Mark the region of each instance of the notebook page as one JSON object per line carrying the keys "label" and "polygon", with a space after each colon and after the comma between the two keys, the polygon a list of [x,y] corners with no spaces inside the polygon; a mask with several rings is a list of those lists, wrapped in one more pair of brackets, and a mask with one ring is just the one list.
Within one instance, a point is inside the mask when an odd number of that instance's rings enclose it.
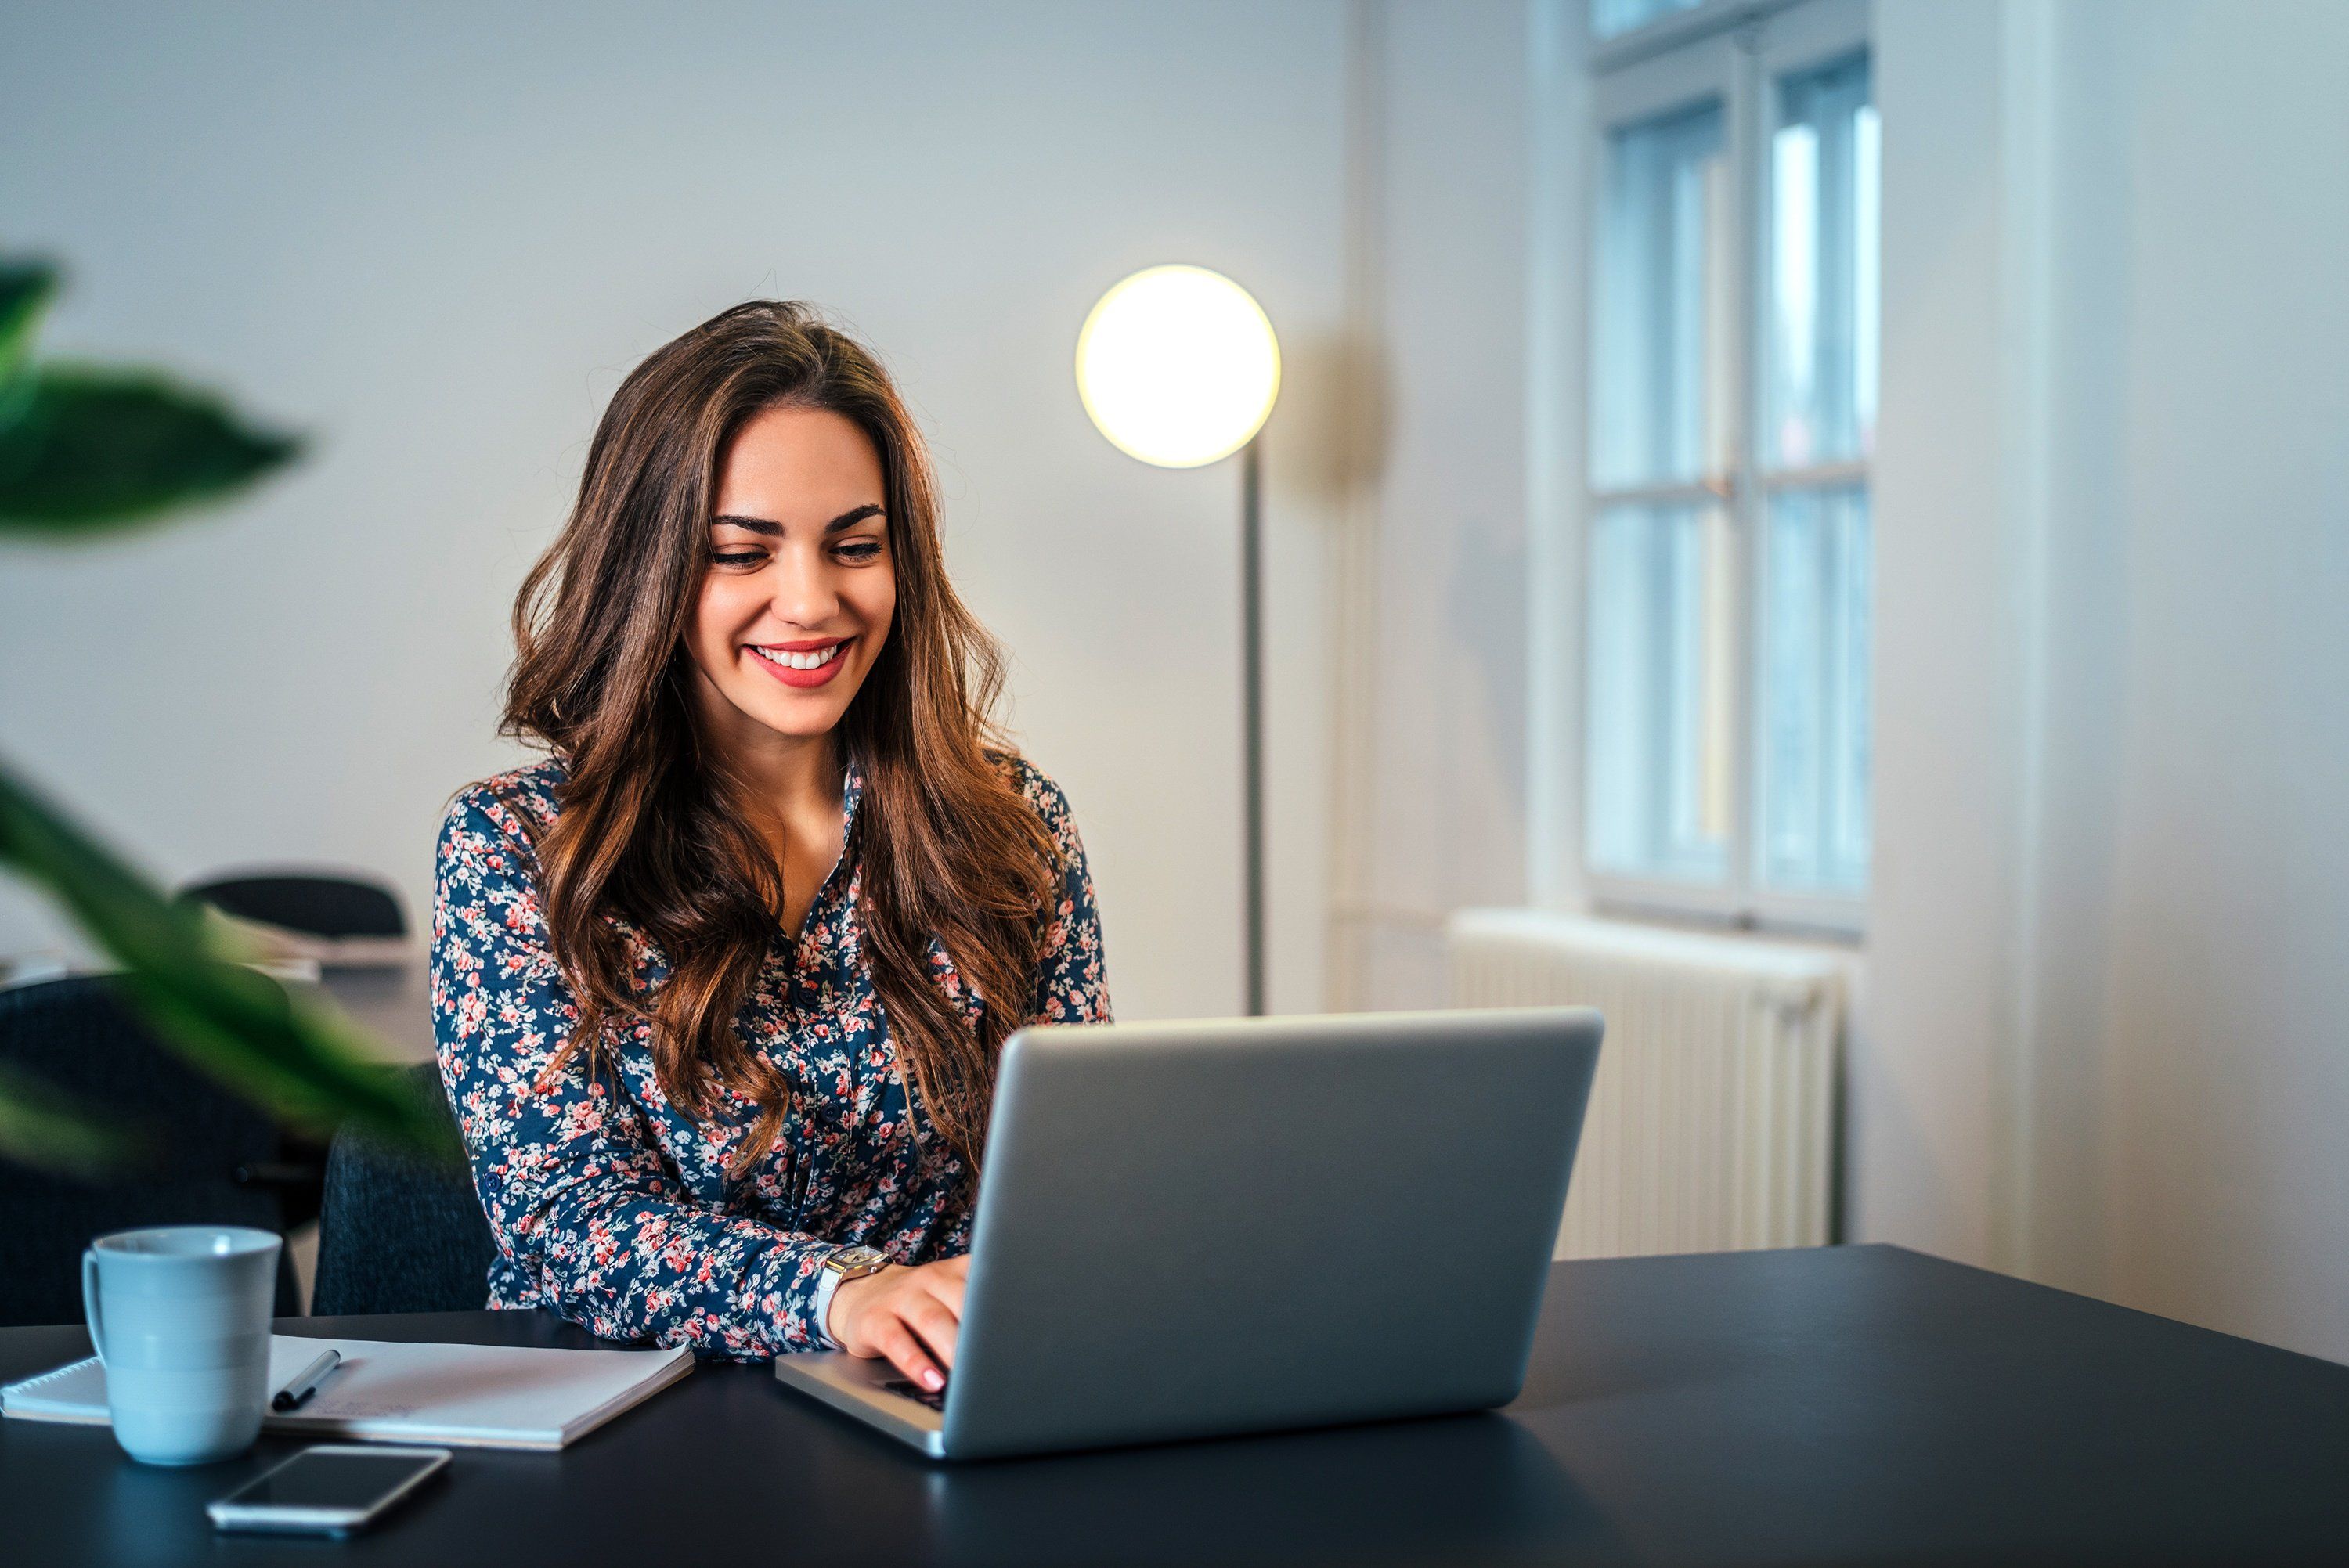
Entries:
{"label": "notebook page", "polygon": [[95,1356],[0,1388],[0,1412],[13,1418],[103,1425],[109,1423],[104,1372]]}
{"label": "notebook page", "polygon": [[[270,1387],[282,1387],[330,1346],[344,1361],[301,1409],[264,1418],[268,1430],[306,1436],[438,1442],[464,1446],[557,1449],[690,1372],[691,1350],[598,1351],[309,1338],[279,1335],[271,1343]],[[107,1420],[104,1370],[93,1357],[7,1388],[3,1405],[11,1418],[96,1423]]]}

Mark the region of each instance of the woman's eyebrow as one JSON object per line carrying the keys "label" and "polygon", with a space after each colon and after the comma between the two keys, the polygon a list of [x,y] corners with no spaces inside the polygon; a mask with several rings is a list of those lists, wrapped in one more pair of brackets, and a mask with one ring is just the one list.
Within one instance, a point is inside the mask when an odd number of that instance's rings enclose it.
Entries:
{"label": "woman's eyebrow", "polygon": [[[781,536],[785,531],[781,524],[771,520],[734,514],[721,514],[711,518],[711,525],[730,525],[766,536]],[[867,503],[840,514],[825,524],[823,532],[829,534],[843,530],[868,518],[882,515],[884,508],[876,504]]]}

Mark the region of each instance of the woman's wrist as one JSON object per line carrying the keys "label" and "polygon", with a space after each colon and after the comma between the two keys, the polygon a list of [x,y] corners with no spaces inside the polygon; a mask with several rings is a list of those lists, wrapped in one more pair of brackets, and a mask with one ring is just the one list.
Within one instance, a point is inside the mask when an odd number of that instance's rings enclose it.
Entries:
{"label": "woman's wrist", "polygon": [[824,1337],[836,1346],[847,1347],[843,1326],[850,1319],[849,1305],[863,1288],[881,1278],[897,1265],[891,1264],[871,1273],[844,1278],[833,1274],[828,1281],[829,1292],[820,1295],[818,1303],[819,1325]]}

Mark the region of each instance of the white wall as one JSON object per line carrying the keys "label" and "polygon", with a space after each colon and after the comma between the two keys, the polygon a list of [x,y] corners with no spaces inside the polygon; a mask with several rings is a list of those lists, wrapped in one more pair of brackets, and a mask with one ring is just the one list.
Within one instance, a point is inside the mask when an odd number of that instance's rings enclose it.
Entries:
{"label": "white wall", "polygon": [[[2322,196],[2349,166],[2349,107],[2338,69],[2349,57],[2349,9],[2287,5],[2108,4],[2071,57],[2117,77],[2106,188],[2128,192],[2110,403],[2094,414],[2120,492],[2127,571],[2113,810],[2103,1077],[2111,1279],[2123,1299],[2349,1360],[2349,205]],[[2067,1194],[2043,1177],[2039,1207],[2059,1214]]]}
{"label": "white wall", "polygon": [[[799,295],[833,308],[893,365],[936,444],[957,578],[1016,655],[1016,728],[1074,799],[1104,904],[1114,997],[1127,1015],[1229,1012],[1237,1003],[1235,465],[1169,474],[1118,455],[1089,428],[1070,381],[1074,332],[1097,293],[1133,267],[1177,258],[1225,268],[1252,288],[1292,344],[1330,339],[1340,294],[1343,15],[1338,2],[1100,6],[1083,4],[547,5],[53,5],[11,0],[0,16],[0,201],[9,248],[53,252],[73,269],[48,348],[176,364],[315,439],[300,470],[203,521],[98,550],[0,553],[0,747],[169,880],[254,861],[346,862],[389,876],[428,910],[430,841],[447,795],[514,756],[492,735],[513,586],[564,511],[594,418],[628,366],[672,335],[745,296]],[[1267,441],[1275,583],[1276,998],[1294,1007],[1319,1000],[1327,780],[1326,516],[1299,413],[1327,395],[1304,355]],[[49,939],[20,897],[0,905],[0,952]]]}
{"label": "white wall", "polygon": [[2003,536],[2002,306],[2003,190],[2001,184],[1997,7],[1878,5],[1874,79],[1883,119],[1882,371],[1874,502],[1877,538],[1873,852],[1865,962],[1867,998],[1849,1045],[1847,1225],[1855,1237],[1900,1240],[1975,1262],[1990,1259],[1999,1044],[2010,1035],[2020,624],[2013,550]]}
{"label": "white wall", "polygon": [[1901,1240],[2341,1359],[2349,1355],[2349,837],[2338,826],[2349,783],[2349,210],[2327,197],[2349,160],[2349,101],[2338,90],[2349,10],[2171,0],[1967,6],[1883,0],[1878,45],[1886,131],[1885,392],[1880,483],[1878,871],[1869,933],[1869,1009],[1856,1047],[1855,1207],[1861,1234]]}
{"label": "white wall", "polygon": [[1381,1007],[1440,1006],[1444,995],[1440,942],[1442,916],[1460,905],[1521,902],[1526,895],[1526,322],[1530,108],[1525,0],[1407,0],[1370,7],[1381,91],[1373,126],[1381,170],[1366,242],[1374,251],[1368,325],[1381,374],[1375,503],[1362,521],[1373,539],[1371,569],[1357,608],[1368,631],[1360,646],[1367,718],[1345,759],[1366,781],[1360,820],[1340,826],[1356,836],[1355,887],[1338,911],[1338,940],[1347,945],[1349,1005]]}

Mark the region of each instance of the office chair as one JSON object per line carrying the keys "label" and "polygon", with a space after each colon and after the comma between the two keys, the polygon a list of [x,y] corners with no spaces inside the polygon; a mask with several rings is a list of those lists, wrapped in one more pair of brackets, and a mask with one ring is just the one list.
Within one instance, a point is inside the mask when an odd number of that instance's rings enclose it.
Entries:
{"label": "office chair", "polygon": [[[366,1134],[347,1129],[335,1136],[327,1163],[313,1313],[317,1315],[480,1310],[486,1305],[488,1271],[496,1247],[469,1176],[460,1167],[443,1167],[390,1147]],[[417,1088],[454,1124],[435,1067],[428,1064],[404,1069]]]}
{"label": "office chair", "polygon": [[[80,1254],[92,1236],[114,1231],[180,1223],[233,1223],[283,1233],[287,1225],[283,1183],[289,1178],[284,1136],[265,1115],[174,1057],[120,1000],[115,978],[85,975],[0,990],[0,1062],[64,1092],[141,1137],[146,1146],[141,1162],[88,1181],[57,1176],[0,1160],[0,1326],[81,1322]],[[281,1251],[275,1311],[285,1316],[298,1312],[291,1262]]]}
{"label": "office chair", "polygon": [[[215,877],[182,886],[180,900],[207,904],[225,914],[300,939],[296,950],[331,968],[354,960],[367,967],[382,964],[387,947],[396,954],[409,933],[397,894],[380,883],[336,873],[287,871],[268,873]],[[289,1140],[285,1153],[287,1163],[306,1169],[306,1178],[289,1182],[285,1194],[288,1226],[301,1226],[319,1218],[327,1148],[324,1143],[296,1137]]]}
{"label": "office chair", "polygon": [[180,897],[203,902],[234,917],[331,941],[357,938],[401,938],[407,935],[407,923],[396,894],[382,884],[343,876],[297,872],[215,878],[181,888]]}

